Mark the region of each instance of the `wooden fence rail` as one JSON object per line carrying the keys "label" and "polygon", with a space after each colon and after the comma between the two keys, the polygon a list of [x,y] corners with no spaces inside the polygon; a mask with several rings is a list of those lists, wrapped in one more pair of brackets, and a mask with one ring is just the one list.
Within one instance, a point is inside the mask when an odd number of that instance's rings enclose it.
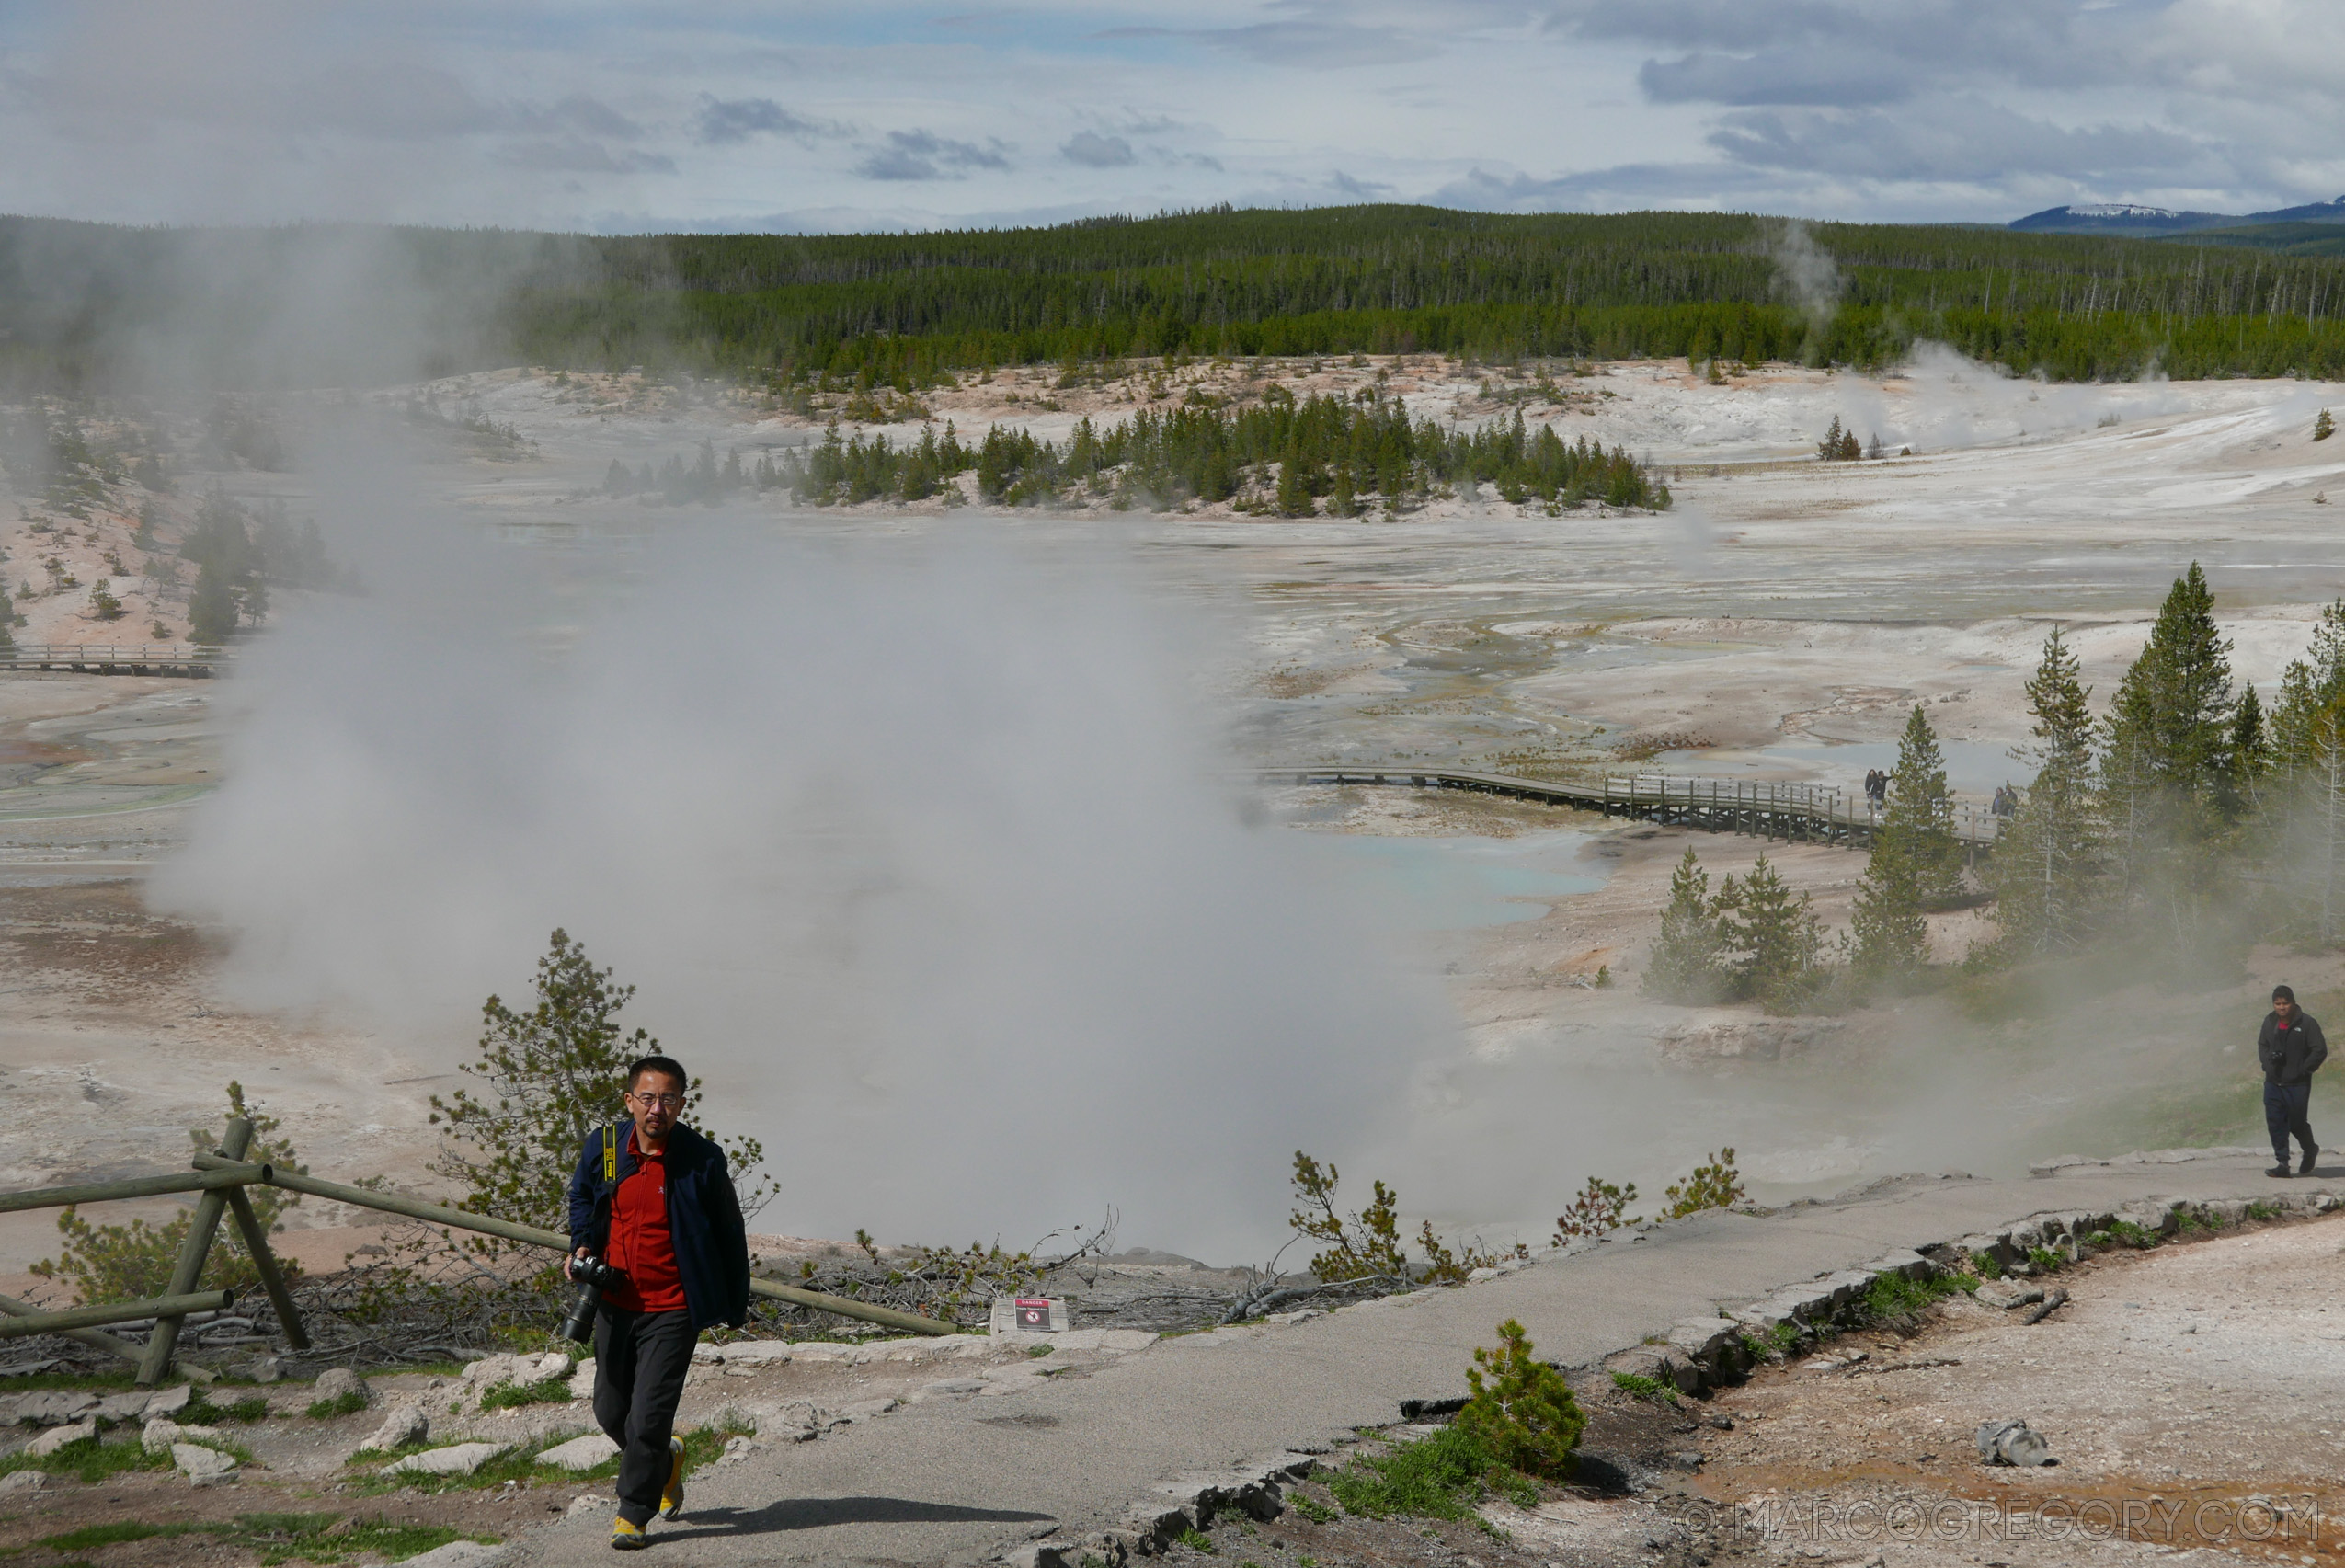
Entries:
{"label": "wooden fence rail", "polygon": [[[1263,780],[1305,784],[1384,785],[1447,789],[1487,794],[1707,830],[1869,848],[1882,818],[1869,803],[1847,799],[1836,786],[1654,774],[1604,777],[1595,781],[1556,781],[1451,769],[1345,765],[1257,770]],[[1970,806],[1955,807],[1950,828],[1973,862],[1991,854],[2002,820]]]}
{"label": "wooden fence rail", "polygon": [[0,670],[67,670],[110,674],[151,674],[206,677],[218,673],[226,657],[223,648],[185,644],[93,645],[14,643],[0,647]]}
{"label": "wooden fence rail", "polygon": [[[136,1381],[151,1387],[170,1369],[181,1328],[191,1314],[227,1310],[234,1293],[196,1289],[223,1217],[232,1217],[289,1344],[296,1350],[309,1347],[308,1334],[246,1189],[254,1185],[269,1185],[437,1225],[485,1234],[566,1254],[572,1250],[568,1235],[407,1196],[340,1183],[244,1160],[254,1131],[248,1118],[230,1119],[218,1153],[197,1153],[190,1173],[0,1193],[0,1213],[194,1192],[200,1195],[186,1241],[175,1264],[170,1291],[157,1299],[48,1310],[0,1295],[0,1339],[46,1333],[62,1333],[140,1364]],[[754,1277],[749,1289],[761,1297],[920,1334],[952,1335],[970,1331],[921,1315]],[[97,1332],[100,1326],[152,1320],[154,1326],[143,1345]]]}

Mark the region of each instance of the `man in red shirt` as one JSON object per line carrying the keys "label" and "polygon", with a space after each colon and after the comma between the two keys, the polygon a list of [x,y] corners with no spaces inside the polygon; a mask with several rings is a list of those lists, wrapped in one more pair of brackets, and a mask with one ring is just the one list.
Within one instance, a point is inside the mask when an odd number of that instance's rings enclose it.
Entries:
{"label": "man in red shirt", "polygon": [[684,1070],[669,1058],[651,1055],[631,1065],[625,1099],[633,1116],[589,1136],[569,1190],[570,1234],[577,1258],[599,1252],[623,1276],[603,1291],[595,1324],[596,1372],[594,1406],[597,1422],[622,1449],[612,1546],[627,1551],[647,1545],[645,1528],[656,1512],[677,1518],[683,1504],[683,1446],[673,1431],[675,1413],[699,1332],[718,1323],[738,1327],[747,1321],[749,1268],[744,1228],[722,1150],[678,1121],[690,1090]]}

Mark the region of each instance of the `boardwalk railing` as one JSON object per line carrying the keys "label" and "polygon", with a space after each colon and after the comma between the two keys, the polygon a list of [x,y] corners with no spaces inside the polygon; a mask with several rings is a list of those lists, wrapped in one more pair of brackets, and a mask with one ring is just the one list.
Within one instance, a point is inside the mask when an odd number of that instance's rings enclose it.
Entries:
{"label": "boardwalk railing", "polygon": [[[1654,774],[1605,777],[1596,781],[1555,781],[1458,770],[1344,765],[1260,770],[1262,778],[1304,784],[1390,785],[1477,792],[1696,829],[1782,840],[1870,847],[1882,815],[1868,802],[1848,799],[1836,786]],[[1971,806],[1956,807],[1952,830],[1974,859],[1991,852],[2001,820]]]}
{"label": "boardwalk railing", "polygon": [[64,670],[112,674],[150,674],[205,677],[218,673],[225,658],[223,649],[184,644],[110,645],[34,644],[17,643],[0,648],[0,670]]}
{"label": "boardwalk railing", "polygon": [[[191,1192],[200,1194],[166,1294],[156,1298],[48,1310],[0,1295],[0,1338],[58,1333],[138,1363],[137,1382],[152,1386],[169,1370],[182,1326],[192,1314],[225,1310],[233,1301],[232,1292],[196,1289],[223,1215],[231,1215],[290,1346],[306,1350],[312,1343],[245,1188],[265,1185],[441,1226],[487,1234],[566,1254],[573,1249],[567,1235],[459,1209],[445,1204],[343,1184],[245,1160],[254,1131],[249,1119],[233,1118],[217,1153],[195,1155],[189,1173],[0,1193],[0,1213]],[[751,1277],[752,1294],[920,1334],[948,1335],[966,1332],[955,1325],[831,1294]],[[153,1327],[143,1345],[97,1332],[100,1327],[152,1321]]]}

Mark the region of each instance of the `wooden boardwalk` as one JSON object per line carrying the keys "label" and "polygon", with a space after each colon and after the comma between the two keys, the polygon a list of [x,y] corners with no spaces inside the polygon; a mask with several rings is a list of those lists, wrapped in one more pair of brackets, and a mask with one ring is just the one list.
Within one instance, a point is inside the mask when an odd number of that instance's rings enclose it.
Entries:
{"label": "wooden boardwalk", "polygon": [[[1448,769],[1339,765],[1258,770],[1263,780],[1297,784],[1380,785],[1470,791],[1672,825],[1777,840],[1870,848],[1879,815],[1833,786],[1653,774],[1605,778],[1596,782],[1565,782]],[[1958,807],[1954,830],[1973,861],[1991,853],[2000,826],[1998,819],[1968,806]]]}
{"label": "wooden boardwalk", "polygon": [[63,670],[106,674],[171,675],[202,678],[219,674],[225,658],[223,649],[179,644],[112,646],[18,643],[0,649],[0,671]]}

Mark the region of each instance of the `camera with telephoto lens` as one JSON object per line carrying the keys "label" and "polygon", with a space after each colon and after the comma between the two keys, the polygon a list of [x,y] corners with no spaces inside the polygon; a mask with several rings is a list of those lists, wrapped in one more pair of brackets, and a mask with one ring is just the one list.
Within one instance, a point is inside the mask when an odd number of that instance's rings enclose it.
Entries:
{"label": "camera with telephoto lens", "polygon": [[580,1287],[572,1306],[557,1332],[562,1337],[581,1345],[591,1343],[596,1314],[603,1290],[623,1281],[623,1272],[594,1254],[572,1259],[569,1265],[570,1278]]}

